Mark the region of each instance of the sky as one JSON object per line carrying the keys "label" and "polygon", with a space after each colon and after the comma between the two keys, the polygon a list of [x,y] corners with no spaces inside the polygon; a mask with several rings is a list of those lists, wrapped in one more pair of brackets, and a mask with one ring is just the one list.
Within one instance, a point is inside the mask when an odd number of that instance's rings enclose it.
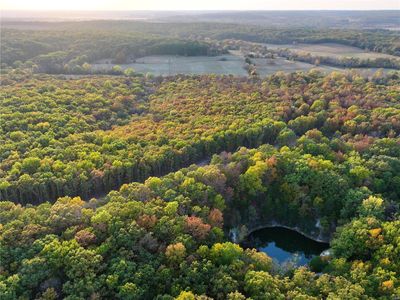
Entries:
{"label": "sky", "polygon": [[47,0],[0,0],[0,10],[103,10],[365,10],[400,9],[400,0],[144,0]]}

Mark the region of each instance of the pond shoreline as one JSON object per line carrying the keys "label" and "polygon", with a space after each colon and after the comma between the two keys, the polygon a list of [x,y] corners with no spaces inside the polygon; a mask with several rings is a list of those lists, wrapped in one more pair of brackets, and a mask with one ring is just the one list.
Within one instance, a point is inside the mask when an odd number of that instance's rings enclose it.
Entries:
{"label": "pond shoreline", "polygon": [[[293,227],[289,226],[276,222],[271,222],[273,223],[268,223],[248,228],[246,233],[242,240],[238,241],[239,243],[246,239],[253,233],[256,231],[268,228],[275,228],[279,227],[294,231],[304,236],[305,237],[317,242],[330,244],[331,238],[322,236],[321,232],[317,236],[306,233],[299,228],[297,227]],[[240,227],[236,227],[231,229],[236,229]]]}
{"label": "pond shoreline", "polygon": [[305,237],[317,242],[330,244],[330,239],[322,237],[320,235],[317,237],[305,233],[298,228],[296,227],[292,227],[280,224],[274,224],[272,225],[267,225],[255,227],[248,231],[248,233],[246,236],[246,238],[250,236],[255,231],[267,228],[275,228],[279,227],[294,231],[304,236]]}

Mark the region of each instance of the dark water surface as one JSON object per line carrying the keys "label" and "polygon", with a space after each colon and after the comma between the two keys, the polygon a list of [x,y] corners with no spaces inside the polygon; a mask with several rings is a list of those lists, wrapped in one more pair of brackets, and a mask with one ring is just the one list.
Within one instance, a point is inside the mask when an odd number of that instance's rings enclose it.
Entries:
{"label": "dark water surface", "polygon": [[318,255],[323,251],[329,248],[329,244],[315,241],[306,237],[295,231],[280,227],[275,227],[271,228],[267,228],[258,230],[250,234],[244,246],[256,248],[280,263],[285,263],[291,261],[298,265],[306,265],[313,257]]}

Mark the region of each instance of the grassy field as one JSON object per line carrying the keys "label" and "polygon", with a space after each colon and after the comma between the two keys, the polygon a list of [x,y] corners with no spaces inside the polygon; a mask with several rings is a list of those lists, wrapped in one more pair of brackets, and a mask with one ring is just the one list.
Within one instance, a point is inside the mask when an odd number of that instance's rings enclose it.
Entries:
{"label": "grassy field", "polygon": [[395,58],[397,57],[392,55],[374,52],[364,50],[356,47],[348,46],[340,44],[332,43],[310,44],[300,44],[265,44],[268,48],[273,49],[284,48],[288,48],[294,51],[308,53],[318,56],[325,56],[344,57],[369,58]]}
{"label": "grassy field", "polygon": [[264,76],[270,75],[279,71],[288,72],[286,73],[297,71],[307,71],[311,69],[316,69],[329,72],[335,70],[341,70],[341,69],[329,66],[321,65],[317,67],[314,65],[302,62],[294,61],[290,61],[280,57],[273,59],[267,59],[263,58],[251,59],[256,64],[256,68],[259,75]]}
{"label": "grassy field", "polygon": [[[230,74],[242,76],[248,75],[244,67],[244,60],[242,57],[234,55],[210,56],[194,56],[190,57],[180,56],[160,55],[158,56],[149,56],[140,58],[134,63],[120,65],[122,69],[132,68],[139,73],[150,73],[156,75],[194,74]],[[98,63],[100,64],[93,64],[92,66],[95,70],[112,68],[115,65],[111,64]]]}
{"label": "grassy field", "polygon": [[[143,73],[150,73],[154,75],[196,74],[229,74],[239,76],[245,76],[248,74],[244,68],[244,57],[236,53],[234,54],[213,57],[201,56],[191,57],[163,55],[157,56],[149,56],[140,58],[134,63],[120,65],[122,69],[133,68],[136,72]],[[291,61],[281,58],[274,59],[252,59],[256,64],[258,72],[262,76],[270,75],[278,71],[290,72],[299,71],[305,71],[315,67],[314,65],[306,63]],[[115,65],[108,63],[104,60],[92,65],[93,70],[109,70]],[[321,66],[317,69],[329,71],[338,69],[326,66]]]}
{"label": "grassy field", "polygon": [[[122,69],[133,68],[136,72],[145,74],[150,73],[154,75],[160,75],[164,76],[168,75],[185,74],[201,75],[202,74],[220,74],[242,76],[247,76],[247,72],[244,68],[245,63],[244,58],[239,52],[233,52],[230,54],[212,57],[208,56],[194,56],[190,57],[166,55],[152,56],[148,56],[140,58],[134,63],[120,65]],[[307,71],[311,69],[317,69],[325,72],[338,71],[342,71],[346,69],[322,65],[316,67],[315,65],[296,61],[292,61],[280,57],[273,59],[257,58],[251,59],[256,66],[257,71],[260,76],[266,76],[281,71],[288,73],[298,71]],[[103,60],[91,65],[94,70],[110,70],[115,64],[109,63],[109,60]],[[366,76],[372,75],[377,69],[368,69],[354,69]],[[384,70],[389,71],[390,69]]]}

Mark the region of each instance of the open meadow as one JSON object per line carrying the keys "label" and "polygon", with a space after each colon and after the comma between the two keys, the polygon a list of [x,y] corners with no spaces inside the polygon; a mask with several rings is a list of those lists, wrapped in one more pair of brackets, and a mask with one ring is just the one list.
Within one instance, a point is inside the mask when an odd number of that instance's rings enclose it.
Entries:
{"label": "open meadow", "polygon": [[282,72],[288,73],[298,71],[307,71],[311,69],[316,69],[325,72],[330,72],[336,70],[344,70],[339,68],[324,65],[316,66],[315,65],[303,62],[287,60],[287,59],[280,57],[272,59],[260,58],[251,59],[255,64],[257,71],[260,76],[266,76],[271,75],[279,71],[284,71]]}
{"label": "open meadow", "polygon": [[396,58],[398,57],[388,54],[375,52],[364,50],[360,48],[345,45],[336,43],[330,43],[308,44],[301,43],[283,44],[271,44],[267,43],[266,46],[271,49],[283,49],[287,48],[293,51],[305,53],[309,53],[316,56],[326,56],[342,58],[345,57],[350,57],[366,59],[387,58]]}
{"label": "open meadow", "polygon": [[[194,75],[214,74],[223,75],[248,76],[245,67],[245,58],[237,52],[232,52],[231,54],[215,56],[190,56],[192,57],[169,55],[159,55],[147,56],[137,59],[135,63],[121,64],[112,64],[109,59],[100,60],[92,64],[92,71],[109,71],[114,67],[118,65],[123,71],[131,67],[135,72],[145,74],[149,73],[156,76],[164,76],[181,74]],[[273,59],[261,58],[255,58],[251,60],[255,64],[257,72],[260,76],[268,76],[280,71],[287,73],[299,71],[307,71],[312,69],[316,69],[325,73],[329,73],[333,71],[339,71],[350,70],[349,68],[343,68],[324,65],[322,64],[318,66],[304,62],[289,60],[282,57],[278,57]],[[355,70],[365,76],[372,76],[378,69],[376,68],[352,68],[351,70]],[[385,73],[392,69],[384,69]]]}
{"label": "open meadow", "polygon": [[[244,58],[239,56],[231,55],[209,56],[190,56],[192,57],[169,55],[156,55],[154,56],[147,56],[137,59],[135,63],[124,64],[120,65],[122,69],[133,68],[136,72],[143,73],[150,73],[154,75],[165,75],[188,74],[194,74],[198,75],[205,74],[231,74],[241,76],[246,76],[247,74],[244,68]],[[116,64],[107,63],[103,63],[108,60],[104,60],[92,65],[93,70],[109,70]]]}

